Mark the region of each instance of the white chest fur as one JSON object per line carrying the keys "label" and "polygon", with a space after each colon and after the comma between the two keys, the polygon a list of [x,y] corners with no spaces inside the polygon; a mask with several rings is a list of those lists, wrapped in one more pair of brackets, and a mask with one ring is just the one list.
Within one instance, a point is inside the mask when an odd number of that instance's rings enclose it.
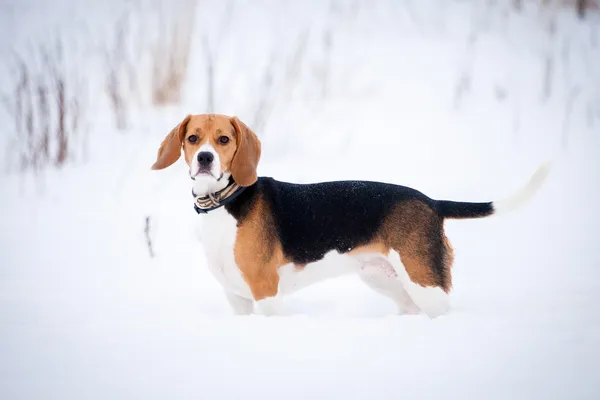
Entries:
{"label": "white chest fur", "polygon": [[214,210],[205,215],[201,215],[201,239],[207,259],[208,267],[211,272],[226,290],[239,296],[252,299],[251,291],[243,278],[235,262],[234,255],[234,247],[237,228],[235,219],[228,213],[224,207]]}

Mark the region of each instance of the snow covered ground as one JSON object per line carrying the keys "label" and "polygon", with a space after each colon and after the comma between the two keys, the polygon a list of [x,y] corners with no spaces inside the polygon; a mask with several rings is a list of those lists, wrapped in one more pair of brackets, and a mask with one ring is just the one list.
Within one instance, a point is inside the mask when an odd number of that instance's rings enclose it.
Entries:
{"label": "snow covered ground", "polygon": [[[198,8],[192,58],[182,105],[134,111],[130,130],[115,133],[110,113],[92,92],[87,162],[75,162],[59,171],[46,171],[37,177],[10,172],[0,176],[0,399],[347,399],[351,398],[600,399],[600,258],[598,234],[600,219],[600,20],[597,15],[582,24],[568,10],[545,12],[530,4],[517,14],[505,2],[451,1],[315,2],[236,2],[225,34],[212,38],[228,9],[219,2],[204,2]],[[203,218],[194,214],[184,162],[158,173],[148,170],[162,138],[187,113],[205,112],[205,60],[201,46],[204,34],[218,50],[215,112],[236,115],[252,125],[261,91],[261,71],[271,63],[284,69],[274,73],[275,101],[259,135],[264,143],[259,174],[296,182],[348,179],[381,180],[415,187],[435,198],[472,201],[500,199],[524,183],[541,162],[556,157],[555,167],[535,199],[514,214],[477,221],[448,221],[445,229],[455,249],[452,312],[439,318],[394,315],[395,306],[350,276],[321,283],[285,299],[289,317],[232,316],[220,287],[208,271],[195,233]],[[86,13],[64,12],[69,0],[46,2],[32,0],[2,4],[3,25],[17,34],[3,36],[1,53],[40,30],[39,20],[57,21]],[[148,215],[156,257],[150,259],[143,231]],[[105,13],[88,11],[89,26],[101,26]],[[9,122],[0,129],[0,143],[11,142]],[[548,37],[548,23],[553,19],[556,33]]]}

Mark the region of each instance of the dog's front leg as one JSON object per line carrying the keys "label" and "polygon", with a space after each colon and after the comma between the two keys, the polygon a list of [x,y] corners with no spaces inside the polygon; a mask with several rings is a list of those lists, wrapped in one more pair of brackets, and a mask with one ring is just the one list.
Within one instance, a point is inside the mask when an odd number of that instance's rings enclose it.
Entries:
{"label": "dog's front leg", "polygon": [[[283,306],[282,297],[279,291],[279,276],[274,269],[262,269],[256,274],[247,273],[245,276],[253,297],[261,314],[268,316],[284,315],[285,311]],[[267,271],[272,272],[273,273],[264,273]]]}
{"label": "dog's front leg", "polygon": [[266,316],[280,316],[285,314],[285,311],[282,300],[280,295],[275,295],[275,296],[264,298],[257,301],[257,305],[261,313]]}
{"label": "dog's front leg", "polygon": [[248,315],[252,313],[253,309],[254,303],[252,299],[248,299],[244,297],[239,296],[231,292],[226,290],[225,293],[227,299],[233,311],[237,315]]}
{"label": "dog's front leg", "polygon": [[261,237],[262,231],[255,229],[260,226],[259,221],[238,228],[234,253],[236,264],[244,279],[261,314],[268,316],[283,315],[284,311],[279,286],[280,278],[278,268],[285,264],[282,251],[273,252],[272,246],[266,245],[268,239]]}

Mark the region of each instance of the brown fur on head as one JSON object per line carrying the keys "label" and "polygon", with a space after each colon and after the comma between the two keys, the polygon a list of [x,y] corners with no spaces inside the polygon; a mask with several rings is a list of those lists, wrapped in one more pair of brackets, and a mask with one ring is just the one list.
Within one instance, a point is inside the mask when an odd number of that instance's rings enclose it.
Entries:
{"label": "brown fur on head", "polygon": [[255,133],[236,117],[214,114],[203,114],[201,115],[189,115],[170,132],[163,141],[158,151],[157,159],[151,169],[156,170],[164,169],[174,163],[180,158],[182,148],[186,162],[190,168],[190,176],[194,179],[200,174],[197,156],[200,151],[215,153],[215,163],[218,159],[218,164],[212,167],[213,174],[208,174],[216,179],[225,174],[231,174],[236,182],[242,186],[249,186],[257,181],[257,167],[261,153],[261,144]]}

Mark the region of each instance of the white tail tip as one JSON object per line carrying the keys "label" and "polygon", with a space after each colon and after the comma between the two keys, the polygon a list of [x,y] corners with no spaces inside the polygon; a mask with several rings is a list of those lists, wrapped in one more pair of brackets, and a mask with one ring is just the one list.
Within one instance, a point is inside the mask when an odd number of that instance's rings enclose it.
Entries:
{"label": "white tail tip", "polygon": [[502,200],[493,202],[494,211],[494,215],[501,214],[512,211],[518,208],[528,201],[532,197],[533,197],[542,185],[548,175],[553,165],[553,161],[548,161],[543,163],[531,177],[528,183],[518,191],[509,197]]}

